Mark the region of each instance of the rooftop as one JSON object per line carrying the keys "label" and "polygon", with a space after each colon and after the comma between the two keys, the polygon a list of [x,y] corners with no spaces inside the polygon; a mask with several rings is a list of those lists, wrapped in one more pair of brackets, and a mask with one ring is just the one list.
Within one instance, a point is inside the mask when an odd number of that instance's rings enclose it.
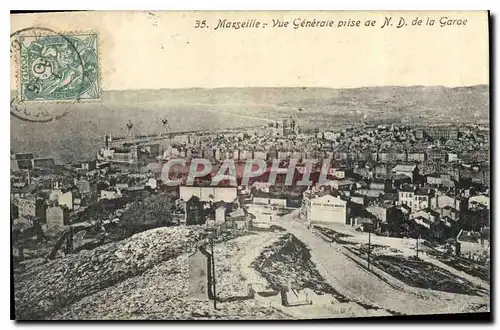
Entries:
{"label": "rooftop", "polygon": [[402,186],[400,191],[403,192],[414,192],[415,190],[414,186],[410,185],[404,185]]}
{"label": "rooftop", "polygon": [[400,171],[401,172],[414,172],[417,167],[417,165],[396,165],[393,169],[394,172]]}
{"label": "rooftop", "polygon": [[404,174],[395,174],[397,175],[393,175],[392,178],[394,180],[405,180],[410,179],[410,177]]}
{"label": "rooftop", "polygon": [[346,203],[345,201],[338,197],[333,196],[333,195],[328,194],[326,195],[312,199],[313,202],[316,203],[330,203],[335,202]]}
{"label": "rooftop", "polygon": [[426,196],[430,195],[431,191],[430,189],[423,187],[418,188],[415,192],[415,195],[422,195],[420,196],[424,195]]}

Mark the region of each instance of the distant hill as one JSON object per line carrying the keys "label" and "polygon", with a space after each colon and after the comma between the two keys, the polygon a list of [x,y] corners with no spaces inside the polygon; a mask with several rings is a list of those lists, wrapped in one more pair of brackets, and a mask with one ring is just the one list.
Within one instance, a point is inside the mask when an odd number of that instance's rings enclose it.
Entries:
{"label": "distant hill", "polygon": [[486,84],[477,86],[449,88],[440,86],[432,87],[420,86],[404,87],[396,86],[355,88],[347,89],[313,88],[240,88],[192,89],[141,91],[109,91],[102,100],[115,104],[125,103],[147,104],[153,107],[166,107],[175,105],[209,107],[220,113],[245,115],[244,116],[281,120],[294,116],[305,126],[317,126],[332,120],[353,121],[385,118],[396,120],[403,118],[411,118],[417,121],[427,122],[452,121],[468,122],[480,120],[489,121],[489,88]]}
{"label": "distant hill", "polygon": [[183,103],[224,104],[266,104],[290,106],[295,106],[304,102],[308,104],[314,104],[315,100],[319,104],[333,104],[337,101],[343,101],[347,99],[356,99],[370,104],[370,100],[377,102],[383,100],[396,102],[421,101],[436,104],[450,102],[480,102],[487,105],[489,88],[486,84],[477,86],[449,88],[440,86],[431,87],[421,86],[402,87],[398,86],[352,88],[348,89],[314,88],[301,87],[293,88],[267,88],[263,87],[241,88],[226,88],[204,89],[200,88],[178,89],[111,91],[104,92],[103,101],[113,103],[152,103],[164,104],[164,102]]}
{"label": "distant hill", "polygon": [[263,124],[270,120],[281,120],[293,117],[304,127],[324,127],[382,119],[392,120],[409,119],[416,123],[428,123],[454,121],[468,122],[489,119],[489,88],[486,84],[477,86],[452,88],[415,86],[409,87],[374,87],[343,89],[317,88],[253,88],[179,89],[108,91],[104,92],[101,101],[93,103],[85,102],[75,104],[39,105],[49,110],[58,108],[71,110],[68,115],[57,121],[45,124],[25,122],[11,116],[11,146],[14,152],[35,151],[42,156],[51,155],[62,162],[92,156],[103,142],[103,134],[123,135],[126,123],[131,120],[139,134],[150,134],[159,132],[161,119],[168,118],[172,131],[204,129],[215,129]]}

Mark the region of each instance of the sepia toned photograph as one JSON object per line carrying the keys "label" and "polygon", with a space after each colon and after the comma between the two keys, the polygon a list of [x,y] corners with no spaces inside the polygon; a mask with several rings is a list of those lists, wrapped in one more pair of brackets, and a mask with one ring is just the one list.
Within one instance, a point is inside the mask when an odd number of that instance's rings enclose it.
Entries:
{"label": "sepia toned photograph", "polygon": [[15,320],[370,320],[403,320],[408,317],[490,318],[491,281],[490,236],[491,143],[489,41],[490,14],[485,11],[86,11],[10,14],[10,209],[12,297]]}

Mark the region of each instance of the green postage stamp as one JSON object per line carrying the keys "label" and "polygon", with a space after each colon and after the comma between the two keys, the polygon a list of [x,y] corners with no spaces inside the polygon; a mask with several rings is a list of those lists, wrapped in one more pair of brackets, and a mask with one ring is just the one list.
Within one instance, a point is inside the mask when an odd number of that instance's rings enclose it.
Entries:
{"label": "green postage stamp", "polygon": [[19,77],[19,102],[38,101],[54,101],[89,100],[99,99],[101,95],[99,71],[98,40],[98,35],[94,33],[84,33],[80,34],[58,34],[41,36],[36,34],[32,36],[25,35],[18,38],[20,50]]}

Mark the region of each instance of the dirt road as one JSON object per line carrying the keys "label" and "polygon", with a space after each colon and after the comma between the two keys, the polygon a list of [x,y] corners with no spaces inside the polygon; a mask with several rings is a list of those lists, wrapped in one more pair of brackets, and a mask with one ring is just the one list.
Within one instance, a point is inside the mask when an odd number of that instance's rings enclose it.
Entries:
{"label": "dirt road", "polygon": [[214,250],[216,256],[217,294],[220,300],[217,304],[217,310],[214,310],[212,301],[200,301],[191,299],[188,294],[189,284],[189,267],[188,256],[192,251],[187,252],[176,258],[159,263],[141,275],[135,276],[86,297],[62,309],[57,313],[47,318],[52,319],[112,319],[167,320],[216,319],[230,320],[235,319],[281,319],[290,317],[255,300],[246,298],[246,285],[248,272],[240,272],[240,264],[233,261],[240,259],[253,249],[247,249],[247,243],[255,247],[264,243],[270,236],[262,237],[254,234],[240,237],[215,245]]}
{"label": "dirt road", "polygon": [[268,285],[267,281],[251,266],[252,262],[259,256],[263,248],[270,245],[278,239],[279,235],[275,233],[268,233],[264,232],[257,236],[250,236],[239,238],[239,244],[245,248],[239,250],[233,257],[231,262],[239,266],[239,270],[243,277],[246,278],[247,283],[252,283],[255,290],[264,290]]}
{"label": "dirt road", "polygon": [[378,278],[371,273],[361,268],[345,256],[341,251],[342,247],[333,245],[316,236],[301,222],[297,220],[297,210],[280,218],[275,216],[275,223],[294,235],[311,249],[311,258],[326,281],[340,292],[349,298],[382,308],[404,314],[451,313],[470,311],[476,305],[488,303],[488,298],[440,292],[429,290],[420,290],[421,294],[417,295],[409,291],[396,289]]}

